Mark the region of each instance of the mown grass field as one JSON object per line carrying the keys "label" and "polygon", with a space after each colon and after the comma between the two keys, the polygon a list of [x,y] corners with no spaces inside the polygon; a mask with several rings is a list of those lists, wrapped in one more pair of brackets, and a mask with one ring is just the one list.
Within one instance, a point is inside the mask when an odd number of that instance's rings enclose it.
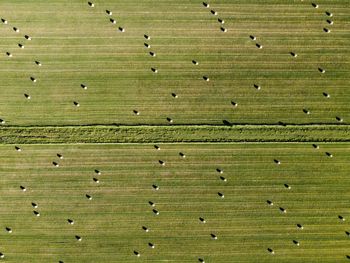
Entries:
{"label": "mown grass field", "polygon": [[[6,251],[6,262],[127,262],[198,262],[198,258],[202,258],[207,262],[346,262],[345,256],[349,251],[349,238],[345,233],[350,227],[349,223],[338,219],[339,214],[349,219],[349,173],[350,150],[349,144],[321,144],[319,149],[315,149],[309,144],[163,144],[158,152],[151,144],[63,145],[23,145],[18,153],[13,146],[1,146],[1,228],[12,227],[11,235],[4,230],[0,236],[1,250]],[[271,255],[266,251],[268,247],[274,248],[275,255]],[[41,217],[35,217],[32,210],[40,211]],[[75,225],[69,225],[66,218],[74,219]],[[296,223],[301,223],[305,229],[297,230]],[[134,249],[142,254],[138,259],[133,253]],[[83,237],[81,242],[75,240],[75,234]],[[333,154],[333,159],[324,155],[326,151]],[[64,159],[60,160],[56,157],[57,153],[63,154]],[[279,211],[279,206],[288,210],[286,214]],[[292,239],[301,242],[299,247],[293,244]],[[88,193],[94,198],[89,201],[84,195]],[[217,240],[211,240],[210,233],[217,235]],[[150,228],[148,233],[142,230],[142,225]],[[30,202],[35,202],[39,208],[33,209]],[[266,200],[274,201],[274,206],[267,205]],[[154,249],[148,248],[148,241],[155,245]],[[55,168],[51,161],[57,161],[60,166]],[[165,160],[165,166],[159,165],[158,160]],[[274,164],[274,159],[281,160],[281,165]],[[97,185],[93,180],[94,176],[101,181]],[[198,217],[204,217],[206,224],[201,223]],[[159,211],[159,216],[152,213],[153,208]],[[149,201],[155,202],[155,208],[149,205]],[[20,185],[26,187],[26,192],[21,191]],[[223,199],[218,196],[218,192],[225,194]],[[179,152],[185,153],[186,158],[180,157]],[[226,177],[227,182],[220,180],[220,176]],[[153,184],[158,186],[159,190],[152,189]],[[223,170],[222,174],[216,172],[217,168]],[[292,189],[287,189],[283,184],[288,184]],[[102,173],[97,175],[95,169]]]}
{"label": "mown grass field", "polygon": [[[311,1],[283,1],[269,0],[261,2],[251,1],[210,1],[210,8],[205,8],[200,1],[179,0],[141,1],[137,0],[107,1],[94,1],[96,7],[90,8],[85,1],[57,0],[51,1],[39,0],[0,2],[1,16],[9,21],[0,27],[0,66],[1,89],[0,106],[0,118],[5,119],[9,125],[124,124],[168,124],[166,117],[172,118],[175,124],[222,124],[223,119],[235,123],[264,123],[337,123],[336,116],[342,118],[345,124],[349,119],[349,63],[348,32],[350,7],[347,0],[317,1],[319,9],[312,8]],[[225,20],[226,33],[221,31],[218,18]],[[31,35],[32,41],[23,39],[24,34]],[[30,75],[38,79],[35,84],[29,80]],[[329,34],[322,31],[325,26],[332,30]],[[289,55],[291,51],[298,53],[297,59]],[[80,88],[81,82],[88,86],[87,91]],[[81,103],[79,108],[74,107],[73,100]],[[324,11],[331,11],[334,17],[328,17]],[[334,25],[328,25],[326,19],[333,19]],[[34,64],[35,59],[42,63],[41,68]],[[113,11],[112,17],[106,14],[105,9]],[[318,67],[326,69],[325,75],[319,72]],[[31,95],[31,101],[24,98],[24,93]],[[210,14],[211,8],[218,12],[217,16]],[[13,25],[20,29],[19,33],[12,31]],[[12,52],[13,58],[6,57],[5,52]],[[209,76],[210,82],[203,81],[202,76]],[[250,40],[249,35],[257,36],[257,41]],[[157,74],[151,73],[151,66],[158,70]],[[323,96],[323,91],[331,95],[329,99]],[[256,47],[256,42],[264,46],[261,50]],[[254,88],[254,83],[262,87],[259,91]],[[119,25],[125,29],[124,34],[118,30]],[[18,42],[25,45],[23,50],[18,47]],[[191,64],[193,59],[199,62],[198,66]],[[144,43],[151,44],[151,49],[145,48]],[[303,113],[303,109],[310,110],[310,115]],[[151,40],[144,39],[143,34],[149,35]],[[150,56],[148,52],[155,52],[157,57]],[[231,105],[231,101],[239,104],[236,108]],[[110,18],[117,20],[115,25],[110,22]],[[132,110],[140,111],[137,117]],[[176,100],[171,93],[178,95]]]}
{"label": "mown grass field", "polygon": [[350,165],[349,47],[350,3],[344,0],[319,0],[315,9],[310,1],[288,0],[210,0],[208,9],[198,0],[91,0],[95,5],[91,8],[85,0],[1,0],[0,5],[0,227],[0,262],[40,263],[201,262],[211,263],[350,262],[350,181],[349,177]]}

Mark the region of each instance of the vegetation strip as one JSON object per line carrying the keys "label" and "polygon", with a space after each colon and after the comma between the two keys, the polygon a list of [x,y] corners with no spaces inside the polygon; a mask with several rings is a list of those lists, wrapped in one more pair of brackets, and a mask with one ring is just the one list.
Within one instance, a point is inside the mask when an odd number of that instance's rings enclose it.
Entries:
{"label": "vegetation strip", "polygon": [[162,142],[166,143],[187,142],[350,142],[350,125],[252,125],[215,126],[205,125],[151,126],[102,126],[57,126],[27,127],[9,126],[0,128],[0,144],[45,144],[66,143],[70,144],[81,143],[139,143]]}

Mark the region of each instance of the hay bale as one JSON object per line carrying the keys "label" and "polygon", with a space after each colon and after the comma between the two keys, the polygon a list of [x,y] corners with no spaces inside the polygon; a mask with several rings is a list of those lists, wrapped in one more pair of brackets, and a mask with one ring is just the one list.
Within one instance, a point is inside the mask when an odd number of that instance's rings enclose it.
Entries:
{"label": "hay bale", "polygon": [[345,234],[349,237],[350,236],[350,232],[349,231],[345,231]]}
{"label": "hay bale", "polygon": [[319,146],[315,144],[312,144],[312,145],[315,149],[319,149]]}
{"label": "hay bale", "polygon": [[336,116],[336,120],[339,122],[343,122],[343,119],[340,117]]}
{"label": "hay bale", "polygon": [[332,17],[333,15],[331,12],[327,11],[325,12],[327,16]]}
{"label": "hay bale", "polygon": [[225,33],[227,32],[227,29],[223,27],[220,27],[221,31]]}
{"label": "hay bale", "polygon": [[209,77],[205,76],[203,76],[203,79],[208,82],[210,81]]}
{"label": "hay bale", "polygon": [[169,123],[173,123],[173,119],[172,119],[168,117],[166,118]]}
{"label": "hay bale", "polygon": [[5,124],[7,122],[5,120],[1,119],[0,120],[0,124]]}
{"label": "hay bale", "polygon": [[179,155],[183,158],[186,158],[186,155],[184,153],[180,152],[179,151]]}
{"label": "hay bale", "polygon": [[150,248],[153,248],[151,249],[155,248],[155,245],[154,244],[149,242],[148,244]]}
{"label": "hay bale", "polygon": [[165,161],[159,160],[159,163],[163,166],[165,166]]}
{"label": "hay bale", "polygon": [[67,222],[71,225],[75,224],[74,223],[74,220],[70,219],[67,219]]}
{"label": "hay bale", "polygon": [[156,150],[160,150],[160,147],[158,145],[154,145],[154,147]]}
{"label": "hay bale", "polygon": [[81,242],[79,241],[82,241],[82,237],[78,235],[75,235],[75,239],[76,237],[77,241]]}
{"label": "hay bale", "polygon": [[22,151],[20,147],[16,146],[15,145],[15,150],[19,152],[21,152]]}
{"label": "hay bale", "polygon": [[38,206],[36,203],[32,202],[31,204],[33,208],[37,208]]}
{"label": "hay bale", "polygon": [[326,20],[328,24],[333,25],[333,21],[328,19]]}
{"label": "hay bale", "polygon": [[225,182],[227,182],[227,179],[225,177],[221,176],[220,175],[220,179]]}
{"label": "hay bale", "polygon": [[203,3],[204,7],[209,8],[210,6],[208,3],[204,2]]}
{"label": "hay bale", "polygon": [[88,4],[90,7],[94,7],[95,6],[94,3],[90,2],[88,2]]}
{"label": "hay bale", "polygon": [[279,207],[279,210],[283,213],[287,213],[287,210],[285,208],[281,207]]}
{"label": "hay bale", "polygon": [[99,170],[95,169],[94,172],[99,175],[101,175],[101,172]]}
{"label": "hay bale", "polygon": [[8,24],[8,21],[5,19],[1,18],[2,23],[4,24]]}
{"label": "hay bale", "polygon": [[40,217],[40,213],[39,212],[34,210],[33,213],[35,216]]}
{"label": "hay bale", "polygon": [[12,54],[10,52],[6,52],[6,54],[8,57],[12,57]]}
{"label": "hay bale", "polygon": [[199,218],[200,222],[205,223],[206,223],[206,220],[204,218],[200,217]]}
{"label": "hay bale", "polygon": [[256,37],[252,35],[250,35],[250,37],[254,42],[256,39]]}
{"label": "hay bale", "polygon": [[319,7],[318,4],[314,3],[310,4],[315,8],[318,8]]}
{"label": "hay bale", "polygon": [[327,97],[325,98],[330,98],[330,94],[329,94],[325,92],[323,92],[323,96]]}
{"label": "hay bale", "polygon": [[199,64],[196,60],[192,60],[192,63],[195,65],[199,65]]}
{"label": "hay bale", "polygon": [[156,57],[156,53],[152,52],[149,52],[149,53],[152,57]]}
{"label": "hay bale", "polygon": [[95,178],[93,178],[93,180],[95,183],[99,183],[99,179]]}
{"label": "hay bale", "polygon": [[36,78],[31,76],[30,79],[32,82],[36,83],[37,81],[37,79]]}
{"label": "hay bale", "polygon": [[299,224],[296,224],[297,228],[302,230],[304,228],[301,224],[297,223]]}
{"label": "hay bale", "polygon": [[73,101],[73,103],[76,107],[80,107],[80,106],[79,102],[75,101]]}
{"label": "hay bale", "polygon": [[12,233],[12,229],[9,227],[5,227],[5,229],[8,233]]}
{"label": "hay bale", "polygon": [[0,258],[4,258],[5,256],[1,251],[0,254]]}
{"label": "hay bale", "polygon": [[31,99],[31,96],[28,94],[24,94],[25,98],[29,100]]}
{"label": "hay bale", "polygon": [[20,43],[18,45],[22,50],[24,47],[24,45]]}
{"label": "hay bale", "polygon": [[171,93],[172,97],[177,98],[178,98],[178,95],[175,93]]}
{"label": "hay bale", "polygon": [[21,185],[20,188],[23,192],[26,192],[27,191],[26,187],[25,187]]}
{"label": "hay bale", "polygon": [[303,112],[306,114],[310,114],[310,111],[306,109],[303,109]]}
{"label": "hay bale", "polygon": [[24,38],[30,41],[31,40],[33,39],[28,35],[25,35]]}
{"label": "hay bale", "polygon": [[106,10],[106,12],[108,15],[112,15],[112,11]]}
{"label": "hay bale", "polygon": [[275,159],[274,158],[274,162],[279,165],[282,163],[278,160],[276,159]]}
{"label": "hay bale", "polygon": [[18,33],[20,31],[17,27],[13,27],[13,30]]}
{"label": "hay bale", "polygon": [[220,192],[218,192],[218,196],[221,198],[224,198],[224,194]]}
{"label": "hay bale", "polygon": [[327,28],[323,28],[323,31],[326,33],[330,33],[331,31],[331,30]]}
{"label": "hay bale", "polygon": [[222,19],[218,18],[218,22],[222,24],[224,24],[226,22]]}
{"label": "hay bale", "polygon": [[59,167],[59,164],[58,163],[54,161],[54,162],[51,163],[56,167]]}
{"label": "hay bale", "polygon": [[325,152],[325,153],[328,157],[332,158],[334,156],[329,152]]}
{"label": "hay bale", "polygon": [[349,259],[350,259],[350,255],[346,255],[346,258]]}
{"label": "hay bale", "polygon": [[261,89],[260,85],[255,84],[253,85],[255,89],[260,90]]}
{"label": "hay bale", "polygon": [[292,52],[290,52],[291,56],[295,57],[295,59],[298,55],[296,53]]}
{"label": "hay bale", "polygon": [[215,234],[211,233],[210,235],[212,239],[217,240],[217,236]]}
{"label": "hay bale", "polygon": [[134,255],[137,255],[135,256],[140,257],[140,253],[136,251],[134,251]]}
{"label": "hay bale", "polygon": [[273,202],[269,200],[266,201],[268,205],[273,206]]}
{"label": "hay bale", "polygon": [[211,10],[211,12],[210,10],[211,14],[215,15],[216,17],[217,13],[215,10]]}
{"label": "hay bale", "polygon": [[158,73],[158,70],[155,68],[151,68],[151,71],[154,73]]}
{"label": "hay bale", "polygon": [[42,66],[41,62],[37,61],[35,61],[35,64],[39,66]]}
{"label": "hay bale", "polygon": [[153,189],[155,189],[157,192],[159,190],[159,186],[158,186],[154,184],[152,185]]}
{"label": "hay bale", "polygon": [[142,226],[142,228],[145,232],[149,232],[149,230],[146,226]]}
{"label": "hay bale", "polygon": [[144,37],[146,40],[150,40],[151,38],[149,35],[145,34],[144,33]]}
{"label": "hay bale", "polygon": [[293,240],[293,243],[297,246],[301,245],[300,244],[297,240]]}
{"label": "hay bale", "polygon": [[272,254],[275,254],[274,250],[270,248],[268,248],[267,251]]}
{"label": "hay bale", "polygon": [[92,200],[92,196],[88,194],[85,195],[88,200]]}
{"label": "hay bale", "polygon": [[256,43],[256,47],[260,49],[262,49],[264,47],[260,44]]}
{"label": "hay bale", "polygon": [[140,112],[136,110],[133,110],[133,113],[136,115],[140,115]]}
{"label": "hay bale", "polygon": [[149,204],[150,205],[153,207],[155,207],[155,203],[151,201],[148,202]]}
{"label": "hay bale", "polygon": [[284,184],[284,187],[288,189],[291,189],[291,186],[287,184]]}
{"label": "hay bale", "polygon": [[87,90],[88,87],[84,84],[79,85],[82,87],[80,88],[84,88],[82,89]]}
{"label": "hay bale", "polygon": [[151,48],[151,45],[147,43],[144,43],[144,46],[147,48]]}
{"label": "hay bale", "polygon": [[231,101],[231,103],[233,107],[237,107],[238,105],[239,104],[233,101]]}
{"label": "hay bale", "polygon": [[118,27],[119,31],[121,32],[125,32],[125,28],[121,27]]}
{"label": "hay bale", "polygon": [[202,263],[205,263],[204,259],[200,258],[198,258],[198,261]]}
{"label": "hay bale", "polygon": [[159,211],[155,209],[152,209],[152,210],[155,215],[159,215]]}
{"label": "hay bale", "polygon": [[109,19],[112,24],[116,24],[116,20],[115,20],[111,18]]}
{"label": "hay bale", "polygon": [[57,157],[60,159],[64,159],[63,155],[58,153],[57,152]]}

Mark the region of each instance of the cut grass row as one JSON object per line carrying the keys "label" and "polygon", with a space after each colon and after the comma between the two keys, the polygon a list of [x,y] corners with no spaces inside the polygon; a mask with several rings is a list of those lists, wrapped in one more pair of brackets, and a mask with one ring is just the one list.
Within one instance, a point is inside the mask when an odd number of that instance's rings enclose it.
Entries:
{"label": "cut grass row", "polygon": [[98,126],[57,126],[35,127],[18,127],[12,126],[0,128],[0,144],[40,144],[65,143],[69,144],[84,143],[147,143],[166,142],[170,143],[189,142],[350,142],[350,125],[344,125],[254,125],[210,126],[206,125],[200,126],[193,125],[155,126]]}

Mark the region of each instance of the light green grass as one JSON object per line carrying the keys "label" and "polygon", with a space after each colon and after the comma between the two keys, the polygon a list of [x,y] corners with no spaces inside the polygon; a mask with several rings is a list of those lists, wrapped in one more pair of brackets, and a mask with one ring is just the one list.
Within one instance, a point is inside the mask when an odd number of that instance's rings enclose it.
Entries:
{"label": "light green grass", "polygon": [[[349,144],[320,145],[320,150],[314,150],[310,144],[162,144],[159,152],[150,145],[93,145],[22,145],[22,152],[16,152],[12,146],[0,146],[2,154],[0,167],[1,227],[10,226],[13,230],[12,235],[5,232],[0,235],[1,249],[6,256],[6,262],[99,262],[197,262],[200,256],[208,262],[321,262],[345,262],[345,256],[348,251],[349,239],[344,233],[350,227],[346,220],[343,224],[336,218],[339,214],[348,218],[349,181],[348,177],[350,156]],[[32,213],[31,201],[38,203],[41,217],[37,219]],[[160,212],[159,216],[154,216],[147,201],[153,201]],[[222,169],[227,182],[220,181],[216,168]],[[265,250],[270,246],[276,253],[273,257]],[[157,247],[153,250],[147,247],[147,242],[153,242]],[[101,178],[99,186],[92,181],[93,176]],[[200,224],[198,216],[202,216],[207,220],[207,224]],[[67,217],[76,221],[73,227],[66,222]],[[77,242],[74,237],[77,233],[83,237],[82,242]],[[304,224],[304,230],[297,231],[296,223]],[[147,234],[140,228],[144,225],[152,230]],[[136,259],[132,250],[140,251],[141,257]],[[218,240],[210,240],[210,233],[217,234]],[[281,206],[288,210],[284,215],[277,209]],[[300,242],[300,248],[291,243],[294,238]],[[22,192],[19,188],[20,184],[28,188],[27,192]],[[58,160],[56,153],[64,154],[64,160]],[[152,190],[152,183],[161,187],[158,191]],[[220,191],[226,195],[222,200],[216,195]],[[94,197],[90,202],[85,197],[86,192]],[[275,203],[271,208],[266,203],[267,198]],[[54,167],[51,161],[58,161],[61,167]],[[326,157],[325,151],[332,152],[333,158]],[[282,162],[278,166],[272,161],[276,158]],[[178,155],[180,151],[186,154],[185,160]],[[164,167],[159,164],[158,160],[167,161]],[[97,176],[93,169],[99,169],[102,174]],[[287,183],[293,188],[285,189],[283,183]]]}
{"label": "light green grass", "polygon": [[[0,15],[8,19],[9,25],[0,25],[0,66],[1,89],[0,106],[0,117],[12,125],[34,125],[127,124],[167,124],[166,117],[171,117],[175,124],[221,124],[223,120],[241,124],[278,123],[337,123],[335,116],[341,116],[347,122],[350,116],[348,83],[349,79],[348,39],[347,32],[350,8],[347,1],[318,1],[320,9],[313,9],[309,1],[265,1],[261,4],[254,1],[212,1],[210,9],[203,8],[202,1],[141,1],[137,0],[109,1],[94,1],[97,7],[89,8],[86,1],[57,0],[51,1],[31,0],[27,1],[1,1],[0,6]],[[330,35],[321,31],[327,24],[325,10],[332,10],[334,23]],[[113,10],[117,25],[110,24],[104,9]],[[265,47],[260,51],[249,38],[250,33]],[[226,33],[221,32],[217,17],[225,20]],[[37,76],[38,82],[34,84],[28,79],[31,74]],[[33,36],[32,42],[24,40],[23,33]],[[16,34],[10,26],[18,26],[22,32]],[[40,60],[44,66],[39,68],[34,64],[34,60]],[[316,70],[321,66],[328,71],[323,75]],[[75,99],[82,105],[77,110],[72,103]],[[30,94],[32,98],[29,102],[23,97],[24,92]],[[126,33],[118,33],[117,26],[125,27]],[[216,17],[209,12],[212,7],[220,14]],[[295,60],[288,54],[293,51],[299,54]],[[150,67],[157,67],[159,74],[152,74]],[[88,85],[87,92],[80,88],[81,82]],[[147,42],[142,36],[146,33],[153,38]],[[211,80],[208,84],[201,77],[207,74]],[[25,49],[21,50],[16,46],[19,42],[25,44]],[[145,41],[153,47],[148,51],[143,45]],[[253,86],[255,82],[263,88],[258,92]],[[10,59],[4,55],[7,50],[14,54]],[[240,105],[236,108],[231,107],[231,99]],[[326,99],[321,92],[328,92],[332,98]],[[191,62],[193,58],[201,63],[195,67]],[[302,112],[304,107],[312,113],[308,116]],[[141,111],[139,117],[132,114],[133,110]],[[157,57],[151,58],[149,51],[156,52]],[[171,95],[173,91],[179,96],[176,100]]]}

